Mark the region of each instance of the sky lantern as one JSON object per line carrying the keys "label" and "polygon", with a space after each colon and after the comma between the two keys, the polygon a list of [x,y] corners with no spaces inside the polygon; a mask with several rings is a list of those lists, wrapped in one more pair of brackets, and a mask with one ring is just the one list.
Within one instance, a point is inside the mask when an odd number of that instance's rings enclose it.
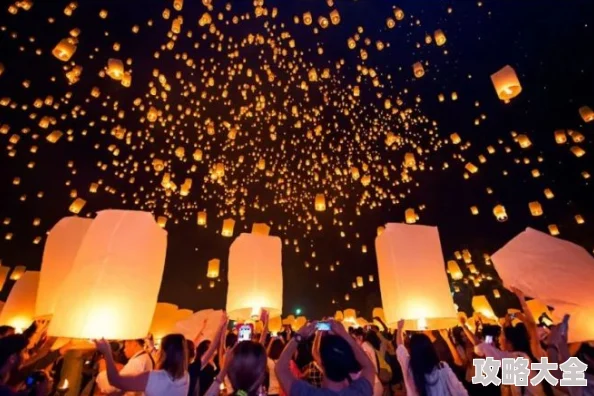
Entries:
{"label": "sky lantern", "polygon": [[579,158],[583,156],[586,152],[581,147],[577,146],[572,146],[570,150],[575,156]]}
{"label": "sky lantern", "polygon": [[359,287],[363,287],[364,285],[363,277],[362,276],[358,276],[357,278],[356,276],[356,285]]}
{"label": "sky lantern", "polygon": [[207,213],[204,211],[199,211],[197,217],[197,224],[201,226],[205,226],[207,222]]}
{"label": "sky lantern", "polygon": [[450,275],[453,281],[454,280],[459,280],[463,278],[463,274],[457,262],[453,260],[449,260],[447,264],[447,271]]}
{"label": "sky lantern", "polygon": [[471,208],[471,212],[473,215],[477,215],[479,214],[479,210],[477,206],[472,206]]}
{"label": "sky lantern", "polygon": [[525,149],[526,148],[530,147],[532,144],[532,143],[528,137],[527,135],[522,134],[517,136],[517,141],[521,148]]}
{"label": "sky lantern", "polygon": [[556,143],[559,144],[564,144],[567,142],[567,138],[566,134],[564,130],[556,130],[554,133]]}
{"label": "sky lantern", "polygon": [[37,295],[36,310],[36,317],[46,317],[54,313],[56,303],[62,288],[63,283],[72,269],[77,254],[84,237],[92,222],[91,219],[76,217],[64,217],[49,231],[44,248],[40,274],[39,286]]}
{"label": "sky lantern", "polygon": [[76,43],[76,39],[72,38],[68,38],[66,39],[62,39],[56,46],[53,50],[52,53],[56,58],[64,62],[68,62],[75,52],[77,48]]}
{"label": "sky lantern", "polygon": [[48,336],[75,338],[137,339],[145,337],[149,330],[161,284],[167,244],[167,233],[157,226],[151,213],[138,211],[106,210],[98,213],[85,234],[70,272],[63,283],[62,290],[56,302],[54,315],[48,330]]}
{"label": "sky lantern", "polygon": [[394,28],[396,24],[395,20],[389,17],[386,20],[386,26],[390,29]]}
{"label": "sky lantern", "polygon": [[457,316],[447,277],[437,228],[425,226],[390,223],[382,234],[375,239],[380,288],[384,311],[388,325],[394,327],[399,319],[405,319],[405,328],[411,330],[434,329],[449,328],[457,323]]}
{"label": "sky lantern", "polygon": [[173,3],[173,8],[177,11],[182,11],[184,3],[184,0],[174,0]]}
{"label": "sky lantern", "polygon": [[158,216],[157,219],[157,225],[162,228],[165,228],[168,220],[167,216]]}
{"label": "sky lantern", "polygon": [[324,194],[316,194],[315,199],[315,210],[321,212],[326,210],[326,202]]}
{"label": "sky lantern", "polygon": [[417,62],[413,64],[413,72],[415,77],[417,78],[421,78],[425,75],[425,71],[423,66],[421,62]]}
{"label": "sky lantern", "polygon": [[207,277],[210,278],[218,278],[219,274],[220,264],[220,260],[218,259],[213,259],[208,262]]}
{"label": "sky lantern", "polygon": [[453,144],[459,144],[461,141],[461,139],[458,133],[452,133],[450,136],[450,138]]}
{"label": "sky lantern", "polygon": [[539,217],[537,216],[542,216],[543,212],[542,207],[539,202],[535,201],[529,203],[529,208],[532,215],[532,216]]}
{"label": "sky lantern", "polygon": [[544,190],[544,194],[547,199],[552,199],[554,198],[554,194],[551,189],[547,188],[545,189]]}
{"label": "sky lantern", "polygon": [[305,14],[304,12],[302,19],[303,19],[303,23],[308,26],[312,24],[313,20],[311,13],[312,12],[306,12]]}
{"label": "sky lantern", "polygon": [[156,304],[149,329],[149,333],[152,334],[156,342],[160,342],[163,337],[174,331],[176,320],[176,314],[178,310],[178,306],[174,304],[160,302]]}
{"label": "sky lantern", "polygon": [[15,266],[10,276],[10,280],[16,281],[20,279],[26,271],[26,267],[21,265],[17,266]]}
{"label": "sky lantern", "polygon": [[486,297],[487,296],[481,295],[473,296],[472,301],[472,305],[474,312],[479,313],[489,319],[493,320],[497,318],[489,302]]}
{"label": "sky lantern", "polygon": [[19,333],[27,328],[33,323],[35,316],[35,307],[40,273],[37,271],[27,271],[16,282],[12,288],[0,315],[0,325],[6,325],[14,327]]}
{"label": "sky lantern", "polygon": [[267,224],[263,223],[255,223],[252,225],[252,229],[251,233],[265,236],[269,235],[270,231],[270,227]]}
{"label": "sky lantern", "polygon": [[282,312],[283,294],[282,259],[282,244],[280,238],[276,237],[242,233],[232,244],[229,251],[228,285],[226,310],[231,320],[247,320],[254,317],[259,317],[262,309],[266,309],[271,317],[280,316]]}
{"label": "sky lantern", "polygon": [[277,317],[271,318],[269,319],[268,328],[274,337],[275,336],[282,330],[282,318],[279,316],[275,316]]}
{"label": "sky lantern", "polygon": [[397,20],[400,21],[404,19],[405,15],[404,11],[398,7],[395,7],[393,10],[394,15]]}
{"label": "sky lantern", "polygon": [[318,24],[324,29],[328,27],[329,25],[329,21],[326,17],[322,16],[319,16],[318,19]]}
{"label": "sky lantern", "polygon": [[507,102],[519,95],[522,91],[522,87],[514,69],[508,65],[491,75],[491,79],[500,100]]}
{"label": "sky lantern", "polygon": [[85,200],[79,197],[75,199],[69,207],[69,211],[74,214],[79,214],[82,209],[86,204]]}
{"label": "sky lantern", "polygon": [[575,218],[576,223],[580,225],[585,223],[585,222],[584,218],[581,215],[577,214],[579,215],[575,215],[574,220]]}
{"label": "sky lantern", "polygon": [[415,212],[414,208],[410,208],[405,210],[405,220],[407,224],[412,224],[416,223],[417,219],[417,215]]}
{"label": "sky lantern", "polygon": [[446,42],[447,41],[446,37],[444,33],[441,29],[437,29],[434,33],[434,35],[435,41],[437,46],[443,46]]}
{"label": "sky lantern", "polygon": [[225,237],[232,237],[233,235],[234,230],[235,220],[231,218],[223,220],[223,226],[222,228],[221,235]]}
{"label": "sky lantern", "polygon": [[508,217],[504,206],[502,205],[498,205],[494,207],[493,212],[496,218],[499,222],[503,222],[507,221]]}
{"label": "sky lantern", "polygon": [[557,225],[553,224],[550,224],[548,227],[549,233],[553,236],[558,236],[560,233]]}
{"label": "sky lantern", "polygon": [[582,118],[584,122],[588,123],[594,120],[594,111],[588,106],[583,106],[579,108],[579,113]]}
{"label": "sky lantern", "polygon": [[124,75],[124,65],[122,61],[118,59],[117,59],[112,58],[108,60],[107,71],[107,75],[111,77],[113,79],[118,81],[122,80],[122,79]]}
{"label": "sky lantern", "polygon": [[333,25],[337,25],[339,24],[341,20],[339,11],[336,9],[330,12],[330,19]]}

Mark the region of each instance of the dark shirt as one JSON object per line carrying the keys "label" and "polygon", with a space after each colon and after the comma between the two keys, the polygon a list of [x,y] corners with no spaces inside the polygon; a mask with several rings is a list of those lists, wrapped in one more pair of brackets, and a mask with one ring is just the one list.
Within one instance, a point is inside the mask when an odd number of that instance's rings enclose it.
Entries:
{"label": "dark shirt", "polygon": [[[212,384],[218,372],[216,368],[212,364],[208,364],[201,370],[201,360],[196,360],[190,364],[188,368],[188,372],[190,377],[190,384],[188,392],[188,396],[203,396],[208,390]],[[198,385],[198,392],[194,394],[197,383]]]}

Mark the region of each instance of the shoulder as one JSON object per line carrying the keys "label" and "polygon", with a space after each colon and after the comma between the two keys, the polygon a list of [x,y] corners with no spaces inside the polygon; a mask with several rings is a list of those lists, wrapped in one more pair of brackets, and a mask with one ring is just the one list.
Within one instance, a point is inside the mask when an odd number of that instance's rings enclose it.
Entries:
{"label": "shoulder", "polygon": [[301,380],[296,380],[291,387],[290,394],[292,396],[298,396],[313,395],[321,393],[319,389],[316,388],[305,381]]}
{"label": "shoulder", "polygon": [[362,377],[352,382],[350,386],[346,390],[346,395],[370,395],[374,393],[373,386],[366,378]]}

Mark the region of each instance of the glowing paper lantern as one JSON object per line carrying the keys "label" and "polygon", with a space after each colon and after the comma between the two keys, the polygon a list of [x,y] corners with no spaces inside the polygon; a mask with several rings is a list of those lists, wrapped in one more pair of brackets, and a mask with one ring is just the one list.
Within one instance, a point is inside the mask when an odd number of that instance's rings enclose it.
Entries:
{"label": "glowing paper lantern", "polygon": [[447,41],[446,37],[444,33],[441,29],[439,29],[434,32],[434,36],[435,40],[437,46],[443,46],[446,42]]}
{"label": "glowing paper lantern", "polygon": [[8,325],[14,327],[19,332],[29,327],[32,323],[34,319],[36,299],[39,281],[39,272],[35,271],[26,271],[14,285],[0,314],[0,325]]}
{"label": "glowing paper lantern", "polygon": [[107,71],[106,71],[108,76],[109,76],[113,79],[118,81],[123,79],[124,73],[124,66],[122,61],[118,59],[114,59],[112,58],[108,60]]}
{"label": "glowing paper lantern", "polygon": [[356,283],[358,287],[363,287],[364,283],[363,282],[363,277],[359,276],[357,277],[356,278]]}
{"label": "glowing paper lantern", "polygon": [[338,10],[332,10],[330,14],[330,19],[333,25],[335,25],[339,24],[341,20],[340,15]]}
{"label": "glowing paper lantern", "polygon": [[4,266],[0,265],[0,292],[2,291],[6,281],[11,268],[9,267]]}
{"label": "glowing paper lantern", "polygon": [[15,266],[13,270],[10,277],[10,280],[16,281],[20,279],[26,271],[26,267],[24,266]]}
{"label": "glowing paper lantern", "polygon": [[432,329],[449,328],[457,323],[457,316],[444,267],[443,257],[437,228],[433,227],[390,223],[382,234],[375,239],[380,288],[385,315],[389,326],[395,326],[399,319],[405,319],[405,329]]}
{"label": "glowing paper lantern", "polygon": [[579,109],[579,113],[583,120],[588,123],[594,120],[594,111],[588,106],[584,106]]}
{"label": "glowing paper lantern", "polygon": [[554,133],[556,143],[559,144],[564,144],[567,142],[567,138],[566,134],[564,130],[556,130]]}
{"label": "glowing paper lantern", "polygon": [[491,75],[491,79],[498,96],[500,100],[507,102],[519,95],[522,91],[522,87],[514,69],[508,65]]}
{"label": "glowing paper lantern", "polygon": [[67,38],[69,39],[64,39],[59,42],[53,50],[52,53],[56,58],[64,62],[66,62],[70,60],[77,48],[76,45],[76,40],[71,38]]}
{"label": "glowing paper lantern", "polygon": [[223,227],[221,232],[222,236],[227,237],[232,237],[235,223],[236,222],[232,219],[225,219],[223,222]]}
{"label": "glowing paper lantern", "polygon": [[76,198],[69,207],[69,210],[71,213],[78,214],[86,204],[86,202],[84,199],[80,198]]}
{"label": "glowing paper lantern", "polygon": [[93,220],[76,217],[65,217],[58,222],[50,231],[48,235],[43,253],[36,307],[36,317],[43,317],[54,314],[56,303],[62,290],[62,285],[72,268],[80,246],[86,233]]}
{"label": "glowing paper lantern", "polygon": [[552,224],[548,226],[549,232],[552,236],[556,236],[560,233],[558,228],[557,225],[553,224]]}
{"label": "glowing paper lantern", "polygon": [[503,222],[507,221],[508,217],[504,206],[502,205],[498,205],[494,207],[493,212],[496,218],[499,222]]}
{"label": "glowing paper lantern", "polygon": [[417,219],[417,216],[414,209],[412,208],[410,208],[405,211],[405,220],[407,224],[412,224],[416,223]]}
{"label": "glowing paper lantern", "polygon": [[260,314],[260,309],[266,309],[272,317],[281,315],[283,298],[282,257],[282,246],[280,238],[274,237],[243,233],[232,243],[229,252],[228,288],[226,310],[232,320],[245,320]]}
{"label": "glowing paper lantern", "polygon": [[300,316],[295,319],[295,320],[291,325],[291,329],[292,327],[293,331],[297,331],[303,327],[307,322],[307,321],[306,317],[302,316]]}
{"label": "glowing paper lantern", "polygon": [[218,259],[213,259],[208,262],[207,277],[210,278],[217,278],[219,275],[220,264],[220,260]]}
{"label": "glowing paper lantern", "polygon": [[272,334],[274,336],[275,336],[281,331],[282,327],[282,319],[279,315],[278,317],[270,318],[268,326],[269,330]]}
{"label": "glowing paper lantern", "polygon": [[525,149],[526,148],[530,147],[532,144],[530,140],[527,135],[522,134],[517,137],[517,141],[521,148]]}
{"label": "glowing paper lantern", "polygon": [[539,202],[535,201],[536,202],[530,202],[529,204],[529,208],[532,215],[533,216],[537,217],[538,216],[542,216],[543,212],[542,207]]}
{"label": "glowing paper lantern", "polygon": [[200,211],[202,212],[198,212],[197,219],[197,224],[203,226],[205,226],[207,222],[207,213],[204,211]]}
{"label": "glowing paper lantern", "polygon": [[176,319],[176,313],[178,310],[178,306],[173,304],[160,302],[156,304],[149,329],[149,333],[153,335],[154,339],[158,342],[165,336],[171,333],[175,327]]}
{"label": "glowing paper lantern", "polygon": [[137,339],[145,337],[149,329],[154,312],[163,273],[167,242],[167,233],[156,225],[152,213],[136,211],[107,210],[99,212],[88,229],[77,254],[72,269],[63,284],[62,292],[56,302],[54,315],[48,330],[50,336],[73,338]]}
{"label": "glowing paper lantern", "polygon": [[481,314],[489,319],[495,319],[497,318],[487,298],[483,294],[478,296],[473,296],[472,301],[472,306],[474,311]]}
{"label": "glowing paper lantern", "polygon": [[423,66],[421,62],[415,62],[417,63],[413,64],[413,72],[415,77],[417,78],[421,78],[425,75],[425,71]]}
{"label": "glowing paper lantern", "polygon": [[318,211],[325,211],[326,209],[326,203],[324,194],[316,194],[315,201],[315,210]]}
{"label": "glowing paper lantern", "polygon": [[449,260],[447,264],[447,271],[450,275],[453,280],[459,280],[463,278],[463,274],[457,262],[453,260]]}
{"label": "glowing paper lantern", "polygon": [[586,152],[581,147],[577,146],[572,146],[570,150],[577,158],[582,157]]}
{"label": "glowing paper lantern", "polygon": [[270,229],[270,228],[267,224],[263,223],[254,223],[252,227],[252,234],[257,234],[266,236],[269,235]]}

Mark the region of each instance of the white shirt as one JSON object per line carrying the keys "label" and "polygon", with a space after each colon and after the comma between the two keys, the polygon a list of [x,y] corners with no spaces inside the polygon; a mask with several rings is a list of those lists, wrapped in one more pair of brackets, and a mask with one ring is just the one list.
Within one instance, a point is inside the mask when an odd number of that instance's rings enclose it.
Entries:
{"label": "white shirt", "polygon": [[376,375],[375,376],[375,380],[373,386],[374,392],[373,396],[381,396],[383,393],[383,385],[382,385],[378,375],[377,358],[376,354],[375,349],[369,342],[363,342],[361,346],[363,350],[373,364],[375,371]]}
{"label": "white shirt", "polygon": [[184,372],[184,376],[174,381],[169,374],[163,370],[150,371],[148,382],[145,391],[145,396],[187,396],[189,390],[190,380],[188,372]]}
{"label": "white shirt", "polygon": [[[125,365],[119,373],[124,376],[126,375],[133,376],[144,372],[153,370],[153,363],[147,352],[140,351],[129,359],[128,363]],[[109,384],[106,371],[102,371],[97,375],[96,380],[97,385],[102,393],[106,393],[106,394],[118,392],[119,390]],[[130,396],[141,396],[145,393],[139,392],[127,392],[123,395]]]}
{"label": "white shirt", "polygon": [[275,370],[276,362],[269,358],[267,359],[267,363],[269,374],[269,382],[268,395],[276,395],[280,394],[280,386]]}

